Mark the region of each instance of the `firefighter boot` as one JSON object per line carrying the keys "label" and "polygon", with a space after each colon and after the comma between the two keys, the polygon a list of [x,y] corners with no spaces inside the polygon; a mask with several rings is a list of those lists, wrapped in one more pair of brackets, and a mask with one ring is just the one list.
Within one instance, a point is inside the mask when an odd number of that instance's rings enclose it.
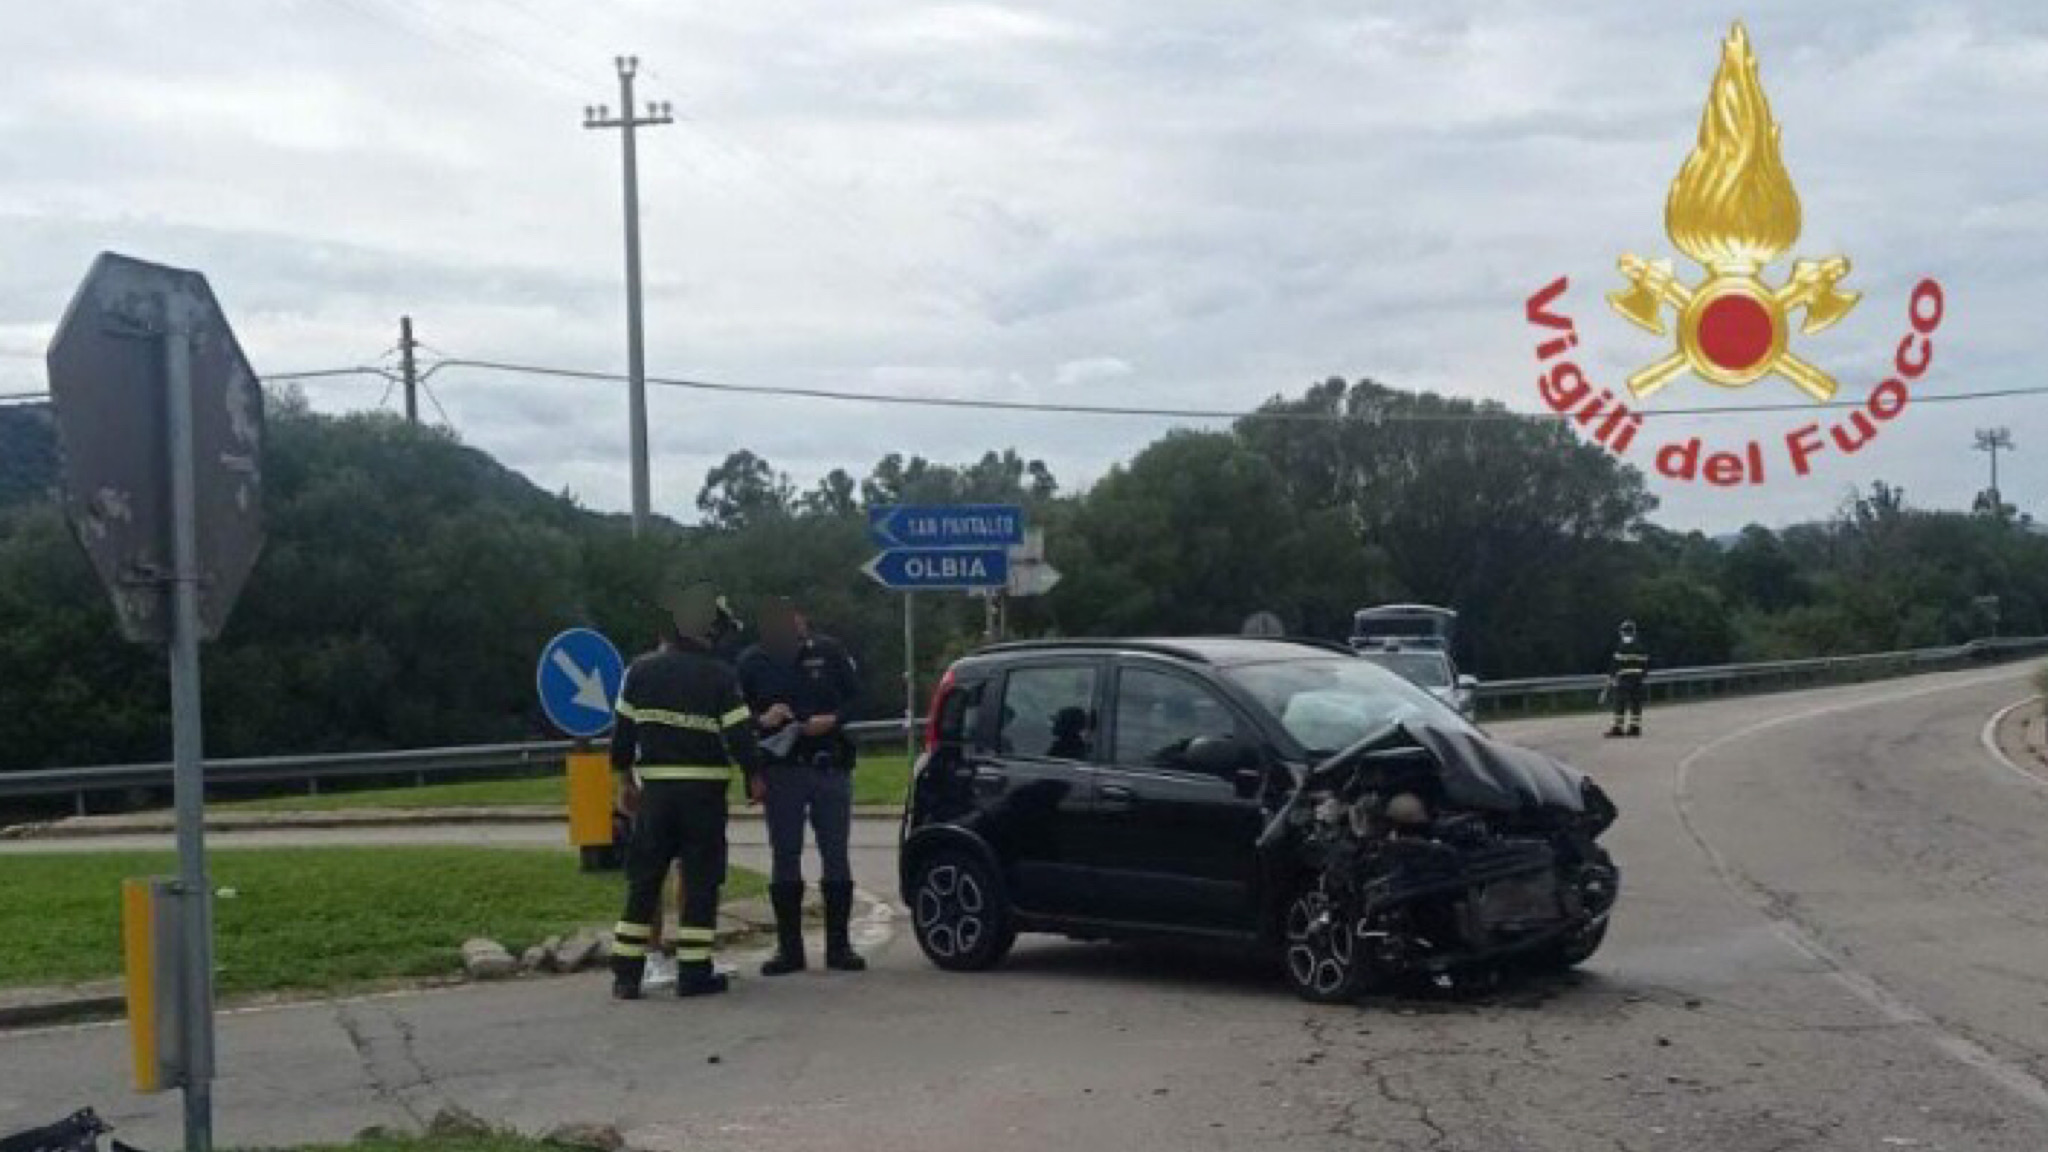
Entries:
{"label": "firefighter boot", "polygon": [[612,997],[624,1001],[639,1000],[642,996],[642,981],[645,969],[645,957],[624,957],[614,956],[611,960],[613,975]]}
{"label": "firefighter boot", "polygon": [[826,964],[833,970],[852,972],[865,971],[867,962],[852,949],[849,936],[850,918],[854,885],[849,882],[821,884],[824,900],[826,924]]}
{"label": "firefighter boot", "polygon": [[724,993],[729,989],[728,976],[716,971],[711,960],[679,962],[675,995],[679,998],[687,998]]}
{"label": "firefighter boot", "polygon": [[1625,734],[1622,717],[1617,714],[1610,728],[1606,731],[1604,735],[1609,738],[1614,738],[1623,737]]}
{"label": "firefighter boot", "polygon": [[801,881],[770,884],[770,896],[776,922],[778,942],[776,953],[760,966],[762,975],[772,977],[803,971],[807,967],[802,920],[804,886]]}

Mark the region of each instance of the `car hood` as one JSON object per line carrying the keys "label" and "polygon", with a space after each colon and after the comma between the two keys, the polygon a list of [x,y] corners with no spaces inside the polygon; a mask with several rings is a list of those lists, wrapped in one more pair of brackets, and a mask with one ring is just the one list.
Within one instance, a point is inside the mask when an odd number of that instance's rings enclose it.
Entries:
{"label": "car hood", "polygon": [[1593,788],[1584,773],[1544,753],[1499,741],[1477,731],[1406,720],[1401,729],[1439,763],[1447,801],[1456,806],[1490,812],[1513,813],[1543,809],[1586,813]]}

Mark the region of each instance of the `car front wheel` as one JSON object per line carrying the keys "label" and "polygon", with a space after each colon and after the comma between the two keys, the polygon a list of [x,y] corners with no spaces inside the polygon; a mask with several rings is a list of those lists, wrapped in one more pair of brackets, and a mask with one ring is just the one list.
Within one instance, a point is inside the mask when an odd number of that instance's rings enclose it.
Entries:
{"label": "car front wheel", "polygon": [[980,860],[959,852],[935,852],[919,863],[914,878],[912,916],[915,935],[922,950],[933,964],[948,971],[982,971],[998,965],[1014,945],[1015,931],[999,878]]}
{"label": "car front wheel", "polygon": [[1299,997],[1316,1003],[1334,1003],[1355,1000],[1363,988],[1363,970],[1367,961],[1358,942],[1351,917],[1318,886],[1310,886],[1295,895],[1286,910],[1284,924],[1284,957],[1287,979]]}

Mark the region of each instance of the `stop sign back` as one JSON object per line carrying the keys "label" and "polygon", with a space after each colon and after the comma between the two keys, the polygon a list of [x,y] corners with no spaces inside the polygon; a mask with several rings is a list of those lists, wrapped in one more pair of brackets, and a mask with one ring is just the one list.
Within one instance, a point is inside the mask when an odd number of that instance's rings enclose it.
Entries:
{"label": "stop sign back", "polygon": [[46,357],[64,467],[65,505],[70,524],[111,596],[123,636],[138,642],[163,642],[170,632],[171,492],[167,439],[169,342],[181,340],[188,351],[193,402],[194,488],[201,632],[216,637],[246,580],[262,544],[261,455],[264,410],[260,386],[203,275],[105,252],[97,258],[64,315]]}

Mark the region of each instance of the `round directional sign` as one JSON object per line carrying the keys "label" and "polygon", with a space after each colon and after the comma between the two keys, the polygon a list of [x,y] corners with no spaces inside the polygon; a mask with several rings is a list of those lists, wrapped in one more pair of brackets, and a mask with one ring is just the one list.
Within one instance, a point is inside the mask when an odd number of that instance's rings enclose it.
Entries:
{"label": "round directional sign", "polygon": [[614,644],[593,629],[575,628],[558,634],[543,648],[537,671],[537,685],[541,705],[550,722],[571,738],[590,738],[606,732],[613,724],[613,707],[624,677],[624,662]]}

